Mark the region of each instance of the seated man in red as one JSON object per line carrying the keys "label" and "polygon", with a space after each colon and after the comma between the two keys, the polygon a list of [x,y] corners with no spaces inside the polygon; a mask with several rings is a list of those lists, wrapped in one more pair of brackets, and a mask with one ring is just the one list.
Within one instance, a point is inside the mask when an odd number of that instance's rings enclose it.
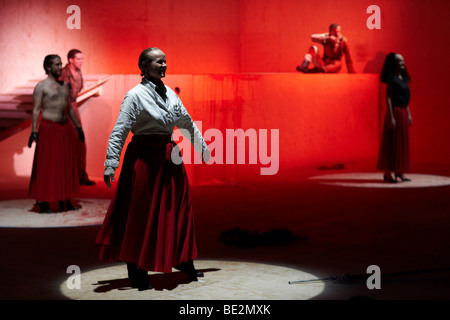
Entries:
{"label": "seated man in red", "polygon": [[[61,75],[62,63],[59,55],[47,55],[44,60],[44,69],[49,76],[37,84],[33,93],[32,132],[30,136],[28,146],[31,147],[33,141],[37,141],[29,190],[29,197],[34,198],[38,201],[41,213],[51,213],[49,202],[58,201],[60,211],[78,209],[71,204],[70,197],[72,193],[79,191],[79,181],[76,150],[76,141],[68,123],[69,117],[77,128],[79,139],[84,142],[84,134],[79,121],[70,103],[68,88],[67,84],[58,80]],[[39,128],[39,134],[37,130],[38,121],[42,112],[42,117]]]}
{"label": "seated man in red", "polygon": [[[297,71],[305,73],[338,73],[342,67],[341,59],[344,54],[347,67],[348,73],[355,73],[350,53],[347,39],[341,35],[341,27],[337,24],[331,24],[329,28],[329,33],[317,34],[312,34],[311,38],[313,42],[319,43],[324,46],[324,53],[322,58],[319,54],[317,46],[312,45],[306,55],[302,64],[297,67]],[[309,68],[310,63],[312,63],[313,68]]]}

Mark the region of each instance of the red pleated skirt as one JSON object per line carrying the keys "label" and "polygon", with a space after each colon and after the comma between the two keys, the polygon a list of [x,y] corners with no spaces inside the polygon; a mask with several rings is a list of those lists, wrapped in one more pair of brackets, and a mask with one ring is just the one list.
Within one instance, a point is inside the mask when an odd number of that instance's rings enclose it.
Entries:
{"label": "red pleated skirt", "polygon": [[51,202],[69,199],[72,194],[79,191],[79,183],[77,159],[75,146],[76,146],[75,136],[69,126],[68,122],[58,123],[42,119],[40,124],[38,140],[36,144],[35,152],[29,188],[29,197],[41,201]]}
{"label": "red pleated skirt", "polygon": [[161,272],[171,272],[173,267],[198,257],[195,238],[191,191],[184,164],[177,165],[172,162],[170,157],[172,150],[176,145],[171,139],[171,135],[135,135],[127,148],[121,172],[114,197],[111,202],[96,240],[101,245],[100,254],[100,260],[107,261],[120,261],[136,264],[142,270]]}
{"label": "red pleated skirt", "polygon": [[406,108],[397,106],[393,108],[394,117],[396,121],[396,126],[394,129],[390,128],[390,120],[388,112],[386,113],[383,130],[382,139],[380,146],[377,164],[377,169],[387,171],[394,172],[400,174],[410,172],[410,150],[409,127],[408,113]]}

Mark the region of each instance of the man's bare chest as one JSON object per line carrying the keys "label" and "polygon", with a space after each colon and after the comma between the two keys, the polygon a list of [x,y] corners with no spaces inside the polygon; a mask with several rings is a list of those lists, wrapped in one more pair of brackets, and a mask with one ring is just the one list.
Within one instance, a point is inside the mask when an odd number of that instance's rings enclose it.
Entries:
{"label": "man's bare chest", "polygon": [[62,85],[56,84],[52,84],[48,86],[47,86],[44,91],[44,99],[48,101],[63,101],[67,99],[67,89]]}

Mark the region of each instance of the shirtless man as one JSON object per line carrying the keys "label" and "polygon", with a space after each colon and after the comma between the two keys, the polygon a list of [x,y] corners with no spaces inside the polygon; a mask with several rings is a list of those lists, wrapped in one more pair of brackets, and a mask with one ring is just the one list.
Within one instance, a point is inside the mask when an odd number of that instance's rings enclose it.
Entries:
{"label": "shirtless man", "polygon": [[[44,69],[48,77],[37,84],[33,93],[32,130],[28,144],[29,148],[35,140],[36,145],[29,191],[29,197],[34,198],[38,201],[41,213],[51,213],[49,202],[58,201],[60,211],[78,209],[71,204],[70,197],[72,193],[79,190],[79,183],[75,144],[75,138],[68,124],[68,117],[72,120],[77,129],[79,139],[84,143],[84,134],[79,121],[70,103],[68,85],[58,80],[61,75],[62,67],[61,58],[57,55],[47,55],[44,60]],[[42,113],[42,118],[38,129],[39,118]]]}
{"label": "shirtless man", "polygon": [[[67,83],[68,85],[69,93],[72,106],[81,124],[81,117],[78,108],[77,99],[78,95],[83,88],[83,77],[81,69],[83,62],[83,55],[81,51],[77,49],[73,49],[69,51],[67,56],[68,62],[62,70],[62,73],[59,79]],[[77,142],[77,153],[80,185],[93,185],[96,183],[90,180],[86,171],[86,143]]]}

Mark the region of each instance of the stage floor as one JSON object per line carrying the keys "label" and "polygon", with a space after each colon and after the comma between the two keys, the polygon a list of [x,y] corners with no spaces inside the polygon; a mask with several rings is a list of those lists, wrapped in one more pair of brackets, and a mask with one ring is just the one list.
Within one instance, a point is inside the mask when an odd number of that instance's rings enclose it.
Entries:
{"label": "stage floor", "polygon": [[[93,187],[84,186],[74,199],[82,208],[76,212],[41,215],[32,211],[34,201],[26,198],[28,179],[18,178],[13,181],[3,181],[0,200],[0,234],[2,263],[0,267],[0,299],[63,300],[67,299],[96,300],[108,299],[191,300],[213,299],[221,300],[252,299],[259,300],[350,299],[356,297],[375,299],[448,299],[450,279],[450,236],[449,168],[432,165],[415,165],[416,171],[410,176],[414,181],[393,186],[381,183],[382,174],[376,173],[368,163],[348,164],[344,170],[327,170],[303,169],[272,181],[268,178],[252,182],[233,184],[217,184],[192,187],[199,258],[195,266],[205,272],[205,277],[191,283],[178,271],[167,274],[149,273],[154,289],[141,292],[127,287],[126,266],[120,263],[111,264],[98,261],[98,247],[94,241],[113,190],[106,188],[99,178]],[[220,239],[221,232],[235,228],[255,232],[268,232],[281,229],[289,229],[298,239],[292,242],[280,245],[240,246],[227,243]],[[379,266],[381,271],[381,289],[368,289],[366,281],[357,276],[367,275],[367,268],[372,265]],[[69,274],[66,270],[73,264],[81,269],[81,289],[67,289]],[[289,284],[288,281],[320,279],[333,276],[341,277],[345,274],[350,276],[350,281],[335,281],[329,280]]]}

